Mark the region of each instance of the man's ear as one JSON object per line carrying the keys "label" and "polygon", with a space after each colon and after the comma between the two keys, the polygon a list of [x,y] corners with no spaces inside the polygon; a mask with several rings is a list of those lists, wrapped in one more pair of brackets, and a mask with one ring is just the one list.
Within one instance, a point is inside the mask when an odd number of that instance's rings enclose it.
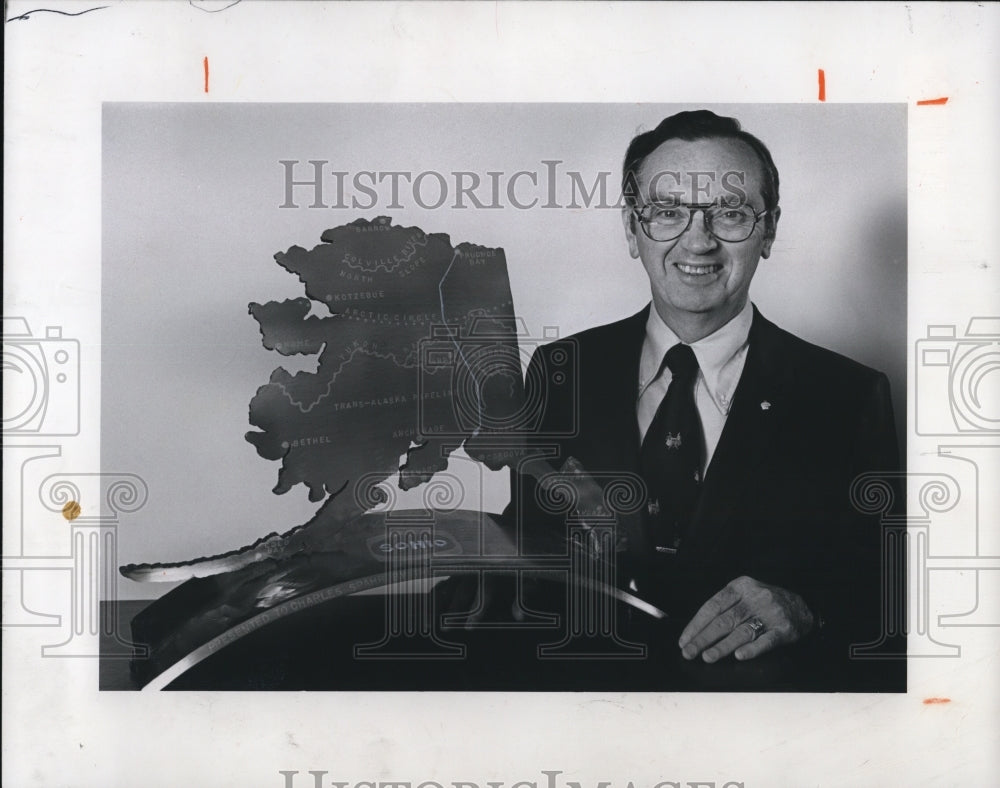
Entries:
{"label": "man's ear", "polygon": [[770,256],[771,248],[776,236],[776,229],[781,213],[780,207],[775,207],[770,214],[770,220],[768,224],[761,251],[761,258],[766,259]]}
{"label": "man's ear", "polygon": [[636,233],[640,231],[637,226],[638,220],[634,212],[630,206],[627,205],[622,208],[621,216],[626,235],[630,256],[634,259],[639,259],[639,248]]}

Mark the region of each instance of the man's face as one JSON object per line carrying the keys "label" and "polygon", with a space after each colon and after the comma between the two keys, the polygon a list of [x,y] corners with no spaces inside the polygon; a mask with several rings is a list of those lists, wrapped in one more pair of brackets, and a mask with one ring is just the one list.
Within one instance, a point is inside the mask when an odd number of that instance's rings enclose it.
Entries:
{"label": "man's face", "polygon": [[[695,211],[689,228],[679,237],[669,241],[654,241],[649,238],[630,209],[625,208],[623,216],[631,257],[641,259],[650,280],[654,304],[663,320],[673,328],[697,325],[713,331],[726,323],[742,309],[747,300],[749,287],[760,258],[769,256],[779,212],[775,208],[769,230],[765,217],[761,217],[749,238],[739,242],[722,242],[707,231],[703,212]],[[702,204],[734,199],[741,189],[745,194],[747,203],[760,213],[765,207],[762,192],[764,177],[763,165],[750,147],[738,140],[722,139],[706,139],[692,141],[668,140],[652,152],[642,164],[638,176],[640,206],[654,200]]]}

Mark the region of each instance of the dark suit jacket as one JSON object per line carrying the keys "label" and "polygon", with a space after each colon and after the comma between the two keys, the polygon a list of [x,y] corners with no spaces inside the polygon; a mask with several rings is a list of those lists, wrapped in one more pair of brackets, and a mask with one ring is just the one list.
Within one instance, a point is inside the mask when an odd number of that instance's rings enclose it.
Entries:
{"label": "dark suit jacket", "polygon": [[[858,513],[850,500],[851,483],[861,472],[898,470],[898,448],[886,375],[802,340],[768,322],[754,307],[747,360],[725,426],[704,481],[703,492],[691,533],[679,553],[666,561],[654,552],[645,529],[644,512],[619,518],[618,528],[626,549],[619,554],[618,584],[637,578],[640,595],[661,606],[680,627],[714,594],[741,574],[797,592],[824,623],[821,636],[842,656],[850,643],[876,640],[881,630],[881,527],[878,520]],[[526,379],[528,397],[541,404],[539,424],[528,445],[555,451],[555,467],[572,455],[603,484],[618,474],[639,474],[639,434],[636,416],[638,370],[649,307],[632,317],[540,347],[533,356]],[[544,513],[536,505],[534,479],[512,473],[512,502],[506,516],[519,518],[524,534],[565,530],[566,518]]]}

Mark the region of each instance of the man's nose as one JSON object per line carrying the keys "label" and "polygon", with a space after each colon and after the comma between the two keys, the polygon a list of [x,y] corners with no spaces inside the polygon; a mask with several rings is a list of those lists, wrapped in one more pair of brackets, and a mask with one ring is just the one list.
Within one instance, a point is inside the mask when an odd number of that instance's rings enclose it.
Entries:
{"label": "man's nose", "polygon": [[705,211],[699,210],[693,213],[689,226],[682,237],[683,246],[693,253],[702,254],[712,251],[718,246],[718,240],[709,231],[707,227],[707,217]]}

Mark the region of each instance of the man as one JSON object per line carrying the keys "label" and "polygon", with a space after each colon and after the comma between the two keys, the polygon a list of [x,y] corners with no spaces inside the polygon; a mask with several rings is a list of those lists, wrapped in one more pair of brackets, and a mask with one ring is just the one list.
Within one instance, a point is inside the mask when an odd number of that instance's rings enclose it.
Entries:
{"label": "man", "polygon": [[[677,113],[631,141],[624,162],[622,219],[630,255],[641,262],[649,278],[653,302],[635,316],[541,347],[530,362],[526,385],[543,380],[541,423],[530,444],[578,478],[582,507],[597,505],[602,487],[615,478],[642,478],[648,500],[639,515],[618,517],[618,583],[661,607],[681,629],[677,646],[686,661],[750,660],[800,642],[823,642],[837,659],[846,658],[848,645],[877,639],[881,631],[881,529],[851,506],[851,483],[862,473],[896,470],[898,453],[887,378],[883,374],[795,337],[767,321],[749,301],[749,289],[759,262],[769,257],[780,219],[778,171],[766,146],[732,119],[701,111]],[[566,519],[544,510],[536,473],[513,473],[512,505],[526,535],[566,527]],[[567,385],[549,373],[567,356],[575,356],[580,385]]]}

